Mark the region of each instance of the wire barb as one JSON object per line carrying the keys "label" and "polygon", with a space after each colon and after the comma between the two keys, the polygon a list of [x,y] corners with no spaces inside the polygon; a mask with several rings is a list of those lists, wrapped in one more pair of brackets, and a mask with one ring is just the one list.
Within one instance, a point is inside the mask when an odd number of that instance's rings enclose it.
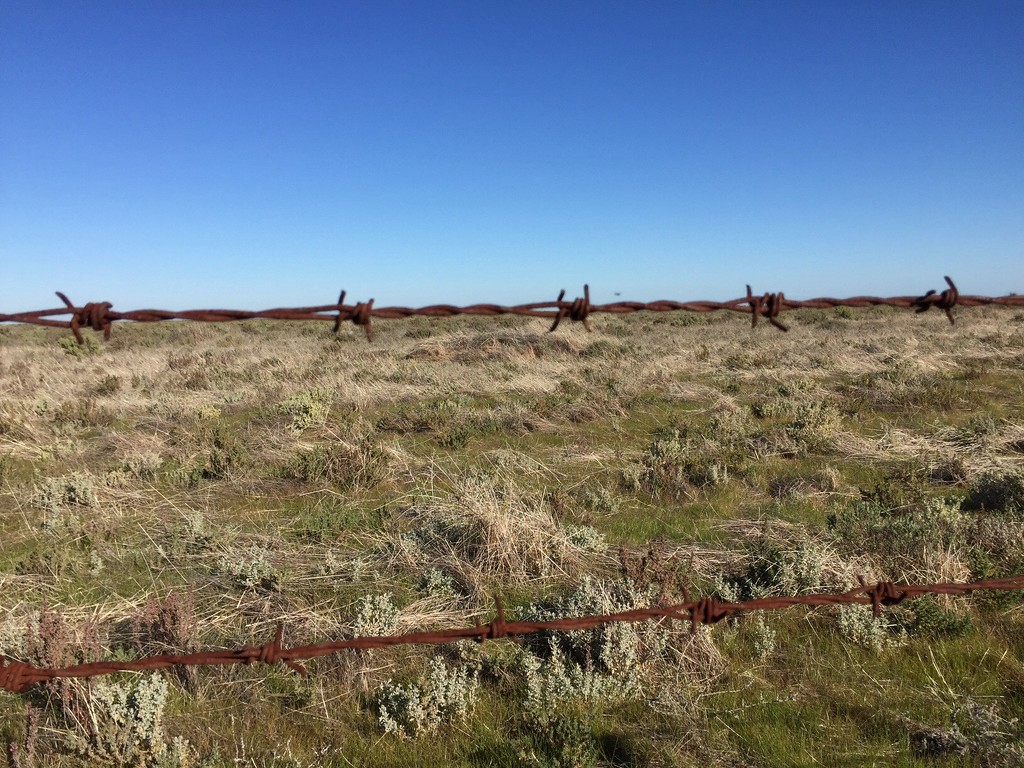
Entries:
{"label": "wire barb", "polygon": [[789,328],[776,319],[784,307],[785,300],[783,292],[775,293],[766,293],[759,297],[753,295],[749,283],[746,287],[746,301],[750,304],[752,317],[751,327],[756,328],[758,316],[763,316],[775,327],[784,332],[788,332]]}
{"label": "wire barb", "polygon": [[912,304],[916,309],[916,313],[920,314],[935,306],[943,310],[951,325],[955,325],[955,319],[951,310],[956,306],[959,300],[959,291],[949,275],[943,277],[949,287],[940,294],[936,294],[936,290],[929,290],[925,295],[915,299]]}
{"label": "wire barb", "polygon": [[112,322],[110,310],[113,305],[109,302],[103,302],[87,303],[83,308],[76,307],[63,292],[57,291],[56,295],[64,302],[71,315],[68,325],[75,337],[78,344],[83,345],[84,341],[80,328],[84,325],[89,327],[96,331],[102,331],[105,342],[110,339]]}
{"label": "wire barb", "polygon": [[578,297],[570,304],[563,301],[565,290],[561,290],[555,303],[559,308],[549,332],[553,332],[564,318],[567,317],[576,322],[582,322],[589,333],[593,330],[588,319],[590,311],[590,301],[589,284],[584,284],[584,297]]}

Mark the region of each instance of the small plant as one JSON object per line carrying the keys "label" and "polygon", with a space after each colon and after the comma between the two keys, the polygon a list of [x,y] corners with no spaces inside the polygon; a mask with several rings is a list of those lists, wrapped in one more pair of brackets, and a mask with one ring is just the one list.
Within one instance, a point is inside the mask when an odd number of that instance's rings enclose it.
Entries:
{"label": "small plant", "polygon": [[93,388],[93,394],[97,396],[110,396],[121,390],[122,384],[121,379],[115,375],[107,375],[100,380]]}
{"label": "small plant", "polygon": [[832,448],[841,423],[840,413],[834,406],[817,401],[806,401],[800,401],[795,409],[792,420],[785,427],[786,434],[804,451],[824,451]]}
{"label": "small plant", "polygon": [[236,585],[241,588],[267,592],[272,592],[280,590],[281,574],[274,569],[267,558],[269,553],[267,549],[255,545],[244,551],[235,551],[222,555],[218,563],[219,571],[231,577]]}
{"label": "small plant", "polygon": [[163,725],[163,716],[168,690],[167,682],[158,674],[145,674],[133,683],[97,679],[92,683],[87,702],[88,719],[84,725],[85,736],[77,735],[76,744],[79,754],[88,759],[149,768],[168,766],[186,766],[193,763],[191,751],[186,741],[180,738],[168,745]]}
{"label": "small plant", "polygon": [[[546,699],[635,697],[642,691],[645,668],[667,647],[669,632],[656,622],[636,623],[610,623],[593,629],[556,633],[526,642],[543,661],[523,660],[530,694]],[[575,589],[542,604],[529,606],[524,612],[524,619],[542,621],[571,617],[610,613],[650,606],[656,598],[653,588],[640,590],[628,578],[609,583],[595,581],[586,577]]]}
{"label": "small plant", "polygon": [[708,445],[699,445],[676,430],[671,430],[668,434],[654,441],[641,459],[639,466],[633,465],[624,472],[623,481],[627,488],[634,491],[643,490],[655,495],[665,494],[673,498],[692,497],[694,489],[724,485],[729,480],[729,466],[726,458],[709,449]]}
{"label": "small plant", "polygon": [[1005,719],[994,704],[986,705],[970,697],[961,697],[950,708],[950,727],[912,727],[909,735],[911,751],[917,756],[934,759],[951,756],[992,768],[1016,768],[1024,763],[1024,731],[1017,718]]}
{"label": "small plant", "polygon": [[194,595],[190,591],[183,596],[171,591],[163,600],[151,595],[142,610],[131,619],[131,628],[133,641],[138,651],[144,654],[154,652],[162,653],[171,651],[181,653],[186,653],[194,650],[196,643],[197,621],[195,615]]}
{"label": "small plant", "polygon": [[353,632],[356,637],[383,636],[393,634],[397,626],[400,611],[394,604],[390,593],[376,595],[365,595],[358,601],[356,613],[352,625]]}
{"label": "small plant", "polygon": [[531,492],[512,482],[484,474],[461,477],[450,494],[423,498],[400,512],[412,523],[412,530],[390,538],[381,546],[414,562],[420,568],[441,568],[453,574],[467,590],[482,597],[488,583],[498,580],[505,586],[527,582],[538,577],[548,577],[580,562],[591,553],[580,545],[596,545],[596,534],[579,530],[575,541],[556,521],[549,505],[540,494]]}
{"label": "small plant", "polygon": [[757,598],[772,595],[792,595],[817,591],[823,587],[826,566],[833,556],[828,550],[810,541],[800,541],[786,547],[763,537],[747,544],[745,554],[746,572],[733,580],[737,593],[743,599]]}
{"label": "small plant", "polygon": [[155,479],[157,472],[162,464],[162,460],[158,453],[150,452],[142,452],[128,457],[107,473],[104,478],[106,483],[111,486],[123,486],[135,480],[143,480],[150,481]]}
{"label": "small plant", "polygon": [[301,432],[311,427],[325,423],[333,403],[333,395],[329,390],[318,388],[289,398],[279,403],[276,407],[277,412],[292,417],[290,428],[296,432]]}
{"label": "small plant", "polygon": [[926,549],[945,550],[966,548],[972,526],[971,518],[960,509],[960,500],[933,498],[921,504],[905,509],[879,507],[875,502],[858,502],[829,514],[828,526],[837,537],[841,546],[854,551],[871,553],[894,564],[905,563],[908,556],[920,562],[924,562]]}
{"label": "small plant", "polygon": [[205,516],[201,510],[193,510],[186,514],[181,524],[175,527],[171,536],[171,544],[172,548],[193,552],[204,551],[211,547],[214,537],[208,527]]}
{"label": "small plant", "polygon": [[613,514],[619,511],[620,505],[619,499],[614,495],[604,486],[594,486],[586,488],[581,497],[581,503],[584,508],[596,514]]}
{"label": "small plant", "polygon": [[395,684],[389,680],[378,688],[376,702],[380,723],[386,733],[392,733],[402,737],[416,737],[423,734],[435,733],[446,726],[463,721],[468,717],[476,703],[479,683],[476,670],[467,665],[450,668],[441,657],[435,657],[430,660],[428,672],[416,682],[406,685]]}
{"label": "small plant", "polygon": [[1024,472],[1005,472],[1003,473],[988,473],[981,476],[970,489],[964,503],[964,508],[968,509],[1002,513],[1018,517],[1024,517]]}
{"label": "small plant", "polygon": [[454,578],[449,574],[437,568],[431,568],[424,572],[424,573],[419,585],[420,589],[428,594],[448,599],[452,599],[456,597],[458,593]]}
{"label": "small plant", "polygon": [[923,596],[913,600],[909,607],[912,618],[906,625],[907,633],[914,637],[923,637],[933,639],[962,636],[968,633],[973,625],[970,615],[959,615],[955,612],[943,609],[932,596]]}
{"label": "small plant", "polygon": [[589,768],[597,764],[599,753],[594,731],[596,717],[592,704],[581,700],[567,700],[556,693],[552,696],[541,679],[527,671],[527,694],[523,723],[530,733],[521,752],[522,765],[548,768]]}
{"label": "small plant", "polygon": [[31,497],[31,503],[35,506],[54,513],[63,507],[75,506],[94,507],[97,503],[94,477],[85,473],[72,473],[74,474],[53,478],[44,478],[37,484]]}
{"label": "small plant", "polygon": [[849,605],[840,605],[838,611],[838,627],[841,634],[865,648],[880,653],[886,649],[901,645],[906,642],[907,636],[906,630],[883,613],[876,619],[873,615],[872,610],[869,606],[851,604]]}
{"label": "small plant", "polygon": [[763,612],[758,612],[753,617],[749,629],[752,635],[755,654],[759,659],[765,659],[773,653],[776,647],[777,633],[775,629],[769,625],[767,618]]}
{"label": "small plant", "polygon": [[995,705],[986,705],[968,697],[954,705],[951,714],[954,728],[961,734],[964,740],[967,754],[979,757],[984,765],[994,768],[1011,768],[1024,765],[1024,729],[1017,718],[1007,719],[1001,716]]}
{"label": "small plant", "polygon": [[335,442],[318,445],[297,454],[288,462],[283,471],[286,477],[310,483],[328,483],[335,486],[348,489],[374,487],[387,477],[389,465],[387,453],[377,443],[365,438],[353,445],[343,442]]}
{"label": "small plant", "polygon": [[74,337],[63,336],[58,339],[58,346],[63,350],[66,355],[79,359],[95,356],[101,351],[101,346],[94,337],[87,334],[84,338],[84,343],[79,344]]}
{"label": "small plant", "polygon": [[603,552],[606,547],[605,536],[594,528],[587,525],[580,525],[570,524],[563,527],[564,534],[569,543],[582,550],[593,552]]}

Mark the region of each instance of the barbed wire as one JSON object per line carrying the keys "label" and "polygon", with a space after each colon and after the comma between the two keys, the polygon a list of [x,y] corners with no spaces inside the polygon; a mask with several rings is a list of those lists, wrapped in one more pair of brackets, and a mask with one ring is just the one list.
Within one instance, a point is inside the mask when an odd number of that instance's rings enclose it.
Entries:
{"label": "barbed wire", "polygon": [[167,654],[149,656],[132,661],[105,661],[84,663],[60,668],[37,667],[27,662],[11,662],[0,654],[0,688],[15,693],[25,693],[31,686],[57,678],[87,678],[125,671],[147,671],[179,666],[209,666],[281,662],[305,676],[309,672],[298,662],[334,654],[346,649],[377,649],[391,646],[420,644],[435,645],[464,640],[482,641],[540,634],[545,632],[590,630],[609,623],[635,623],[651,620],[688,621],[694,633],[698,625],[712,625],[726,618],[753,611],[784,609],[795,605],[822,606],[850,604],[871,605],[875,617],[879,617],[881,607],[899,604],[904,600],[926,594],[960,595],[980,590],[1024,590],[1024,575],[967,583],[950,583],[898,585],[884,580],[869,586],[859,577],[860,586],[842,593],[823,593],[786,597],[769,597],[733,602],[720,601],[711,596],[692,601],[684,588],[684,602],[667,606],[636,609],[612,613],[544,621],[507,621],[501,599],[496,599],[496,617],[490,623],[448,630],[417,632],[399,635],[365,637],[294,647],[283,647],[283,624],[278,624],[272,641],[257,647],[248,645],[236,650],[208,651],[177,655]]}
{"label": "barbed wire", "polygon": [[[939,293],[932,289],[923,295],[887,297],[861,296],[842,298],[822,297],[804,300],[787,299],[783,292],[755,295],[748,284],[746,296],[724,302],[663,300],[648,302],[623,301],[605,304],[590,304],[589,285],[584,285],[584,296],[564,302],[565,290],[561,291],[555,301],[515,305],[479,304],[464,306],[441,304],[417,308],[395,306],[374,308],[374,300],[345,305],[346,292],[342,291],[336,304],[317,306],[250,311],[219,309],[172,311],[150,309],[116,312],[110,302],[91,302],[78,307],[63,292],[56,292],[65,307],[0,315],[0,321],[71,329],[79,344],[85,344],[81,329],[89,328],[102,333],[104,340],[110,339],[112,324],[118,321],[153,322],[176,319],[203,322],[223,322],[254,319],[333,322],[335,334],[348,320],[364,329],[369,341],[373,340],[372,319],[396,319],[418,316],[439,318],[460,315],[493,316],[508,314],[554,320],[549,331],[554,331],[564,319],[580,322],[590,331],[589,315],[598,313],[625,314],[640,311],[684,311],[698,313],[729,311],[750,314],[753,328],[762,317],[782,332],[789,328],[777,319],[780,313],[796,309],[825,309],[837,307],[864,308],[872,306],[888,306],[913,309],[920,314],[934,307],[944,311],[951,324],[955,323],[952,308],[995,305],[1024,307],[1024,297],[1013,294],[999,297],[960,294],[952,279],[946,275],[947,289]],[[71,315],[68,321],[49,319],[60,315]]]}

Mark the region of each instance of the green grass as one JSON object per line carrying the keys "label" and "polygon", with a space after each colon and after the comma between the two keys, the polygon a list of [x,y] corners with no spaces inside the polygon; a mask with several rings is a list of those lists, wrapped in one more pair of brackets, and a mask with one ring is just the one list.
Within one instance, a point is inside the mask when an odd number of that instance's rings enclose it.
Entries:
{"label": "green grass", "polygon": [[[682,581],[702,595],[721,589],[840,590],[859,572],[874,578],[957,580],[979,571],[1000,575],[1024,569],[1023,509],[949,510],[957,499],[1014,500],[1013,492],[978,491],[985,473],[1020,471],[1024,441],[1024,342],[1003,327],[1012,313],[993,308],[964,311],[964,324],[877,308],[861,312],[794,312],[790,335],[750,326],[742,315],[672,313],[595,318],[593,335],[571,325],[547,336],[543,322],[507,317],[377,323],[375,344],[318,323],[119,324],[110,343],[69,354],[59,332],[27,327],[0,328],[0,652],[32,661],[34,651],[17,640],[44,604],[65,614],[72,648],[92,637],[106,656],[134,653],[126,633],[150,597],[192,591],[195,648],[263,644],[282,620],[290,643],[349,637],[362,597],[391,594],[401,632],[487,621],[499,594],[512,617],[588,583],[621,588],[620,545],[636,587],[679,597]],[[910,747],[917,728],[951,730],[959,701],[991,705],[1008,733],[1024,712],[1023,596],[998,594],[903,605],[887,612],[908,634],[874,651],[842,629],[834,611],[794,609],[720,626],[694,646],[685,627],[664,631],[658,653],[609,645],[637,695],[609,696],[606,667],[557,667],[540,643],[518,651],[508,642],[342,654],[310,663],[309,679],[277,666],[201,668],[182,678],[171,673],[160,738],[185,737],[196,765],[579,765],[584,766],[999,765],[1012,750],[974,738],[963,755],[923,756]],[[382,732],[375,700],[383,685],[417,680],[434,654],[478,670],[481,688],[470,715],[413,740]],[[37,765],[89,765],[89,733],[68,716],[91,688],[82,682],[66,698],[0,694],[0,742],[25,744],[26,704],[40,707]],[[37,488],[73,476],[95,491],[88,505],[44,498]],[[547,704],[530,703],[530,675],[548,675]],[[518,653],[530,654],[542,672],[527,672]],[[578,545],[604,537],[605,551]],[[84,758],[68,739],[85,738]]]}

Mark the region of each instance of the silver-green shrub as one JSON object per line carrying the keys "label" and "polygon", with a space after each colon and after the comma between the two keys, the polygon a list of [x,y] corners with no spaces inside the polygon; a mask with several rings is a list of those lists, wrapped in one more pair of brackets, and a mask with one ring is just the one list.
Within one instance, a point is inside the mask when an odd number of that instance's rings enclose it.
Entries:
{"label": "silver-green shrub", "polygon": [[277,591],[280,587],[281,575],[273,568],[268,559],[269,551],[265,548],[257,546],[252,546],[245,550],[234,550],[221,556],[218,562],[220,572],[230,576],[237,586],[244,589],[258,590],[268,592]]}
{"label": "silver-green shrub", "polygon": [[397,627],[399,614],[399,610],[394,604],[390,592],[379,595],[365,595],[358,601],[356,613],[352,624],[353,632],[356,637],[383,636],[392,634]]}
{"label": "silver-green shrub", "polygon": [[163,726],[163,716],[168,690],[167,682],[159,674],[146,674],[131,682],[116,682],[100,678],[92,683],[88,698],[87,710],[89,721],[84,729],[85,736],[79,734],[75,740],[78,753],[90,760],[147,768],[159,766],[186,766],[192,763],[190,749],[183,739],[175,739],[169,746]]}
{"label": "silver-green shrub", "polygon": [[97,502],[94,477],[86,473],[74,473],[69,475],[55,478],[51,477],[44,478],[37,483],[30,500],[33,505],[47,511],[55,512],[63,507],[74,506],[94,507]]}
{"label": "silver-green shrub", "polygon": [[[525,654],[522,660],[529,700],[553,707],[558,700],[633,697],[640,695],[647,665],[665,652],[670,632],[656,621],[634,623],[610,623],[592,629],[555,633],[532,645],[533,654]],[[654,588],[640,590],[628,578],[611,582],[601,582],[586,577],[574,590],[539,605],[532,605],[523,611],[523,619],[529,621],[548,621],[562,618],[611,613],[646,607],[656,603]]]}
{"label": "silver-green shrub", "polygon": [[380,723],[386,733],[391,733],[404,737],[415,737],[425,733],[435,733],[443,727],[466,720],[477,701],[479,682],[476,670],[467,665],[449,667],[440,656],[430,660],[429,671],[416,682],[404,685],[386,682],[377,690],[376,699]]}
{"label": "silver-green shrub", "polygon": [[872,609],[868,606],[851,604],[839,606],[837,619],[839,631],[843,636],[876,653],[901,645],[907,641],[907,631],[883,612],[878,618],[873,617]]}

